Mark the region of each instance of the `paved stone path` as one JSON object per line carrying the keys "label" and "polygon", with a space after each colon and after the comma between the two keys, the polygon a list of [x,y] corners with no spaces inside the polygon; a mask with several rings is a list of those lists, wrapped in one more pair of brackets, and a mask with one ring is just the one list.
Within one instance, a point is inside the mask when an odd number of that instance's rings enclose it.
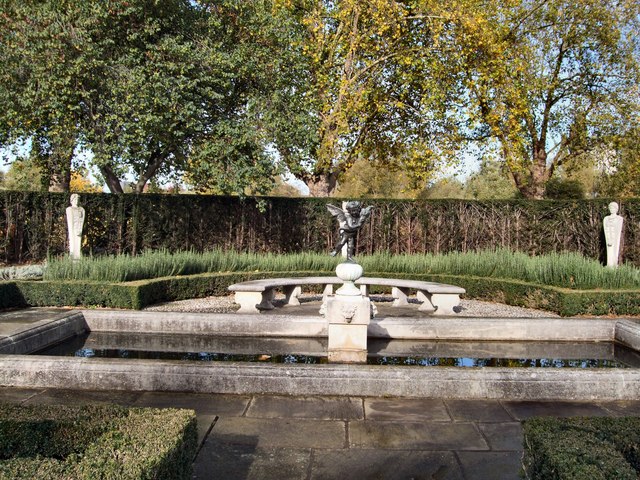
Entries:
{"label": "paved stone path", "polygon": [[168,407],[194,409],[197,414],[200,448],[194,463],[194,479],[344,479],[496,479],[518,479],[522,452],[521,420],[536,415],[573,416],[596,415],[640,415],[640,401],[594,403],[486,401],[344,397],[247,396],[147,392],[109,392],[42,389],[21,389],[0,387],[0,402],[31,404],[59,403],[64,404],[112,403],[130,406]]}

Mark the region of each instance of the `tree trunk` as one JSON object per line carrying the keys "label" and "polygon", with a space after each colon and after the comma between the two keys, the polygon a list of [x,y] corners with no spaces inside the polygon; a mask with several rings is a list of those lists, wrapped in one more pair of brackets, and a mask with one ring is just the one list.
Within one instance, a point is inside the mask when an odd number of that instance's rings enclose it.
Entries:
{"label": "tree trunk", "polygon": [[122,186],[118,177],[113,171],[110,166],[106,165],[100,167],[100,171],[111,193],[124,193]]}
{"label": "tree trunk", "polygon": [[333,172],[328,174],[314,174],[305,179],[304,180],[309,189],[310,196],[315,197],[328,197],[332,195],[337,186],[337,173]]}
{"label": "tree trunk", "polygon": [[51,192],[67,192],[70,190],[71,170],[71,165],[75,148],[75,134],[69,133],[68,135],[51,140],[51,150],[46,161],[46,167],[49,179],[48,190]]}
{"label": "tree trunk", "polygon": [[48,192],[68,192],[70,189],[70,182],[71,174],[70,169],[66,169],[61,171],[52,171],[50,174]]}
{"label": "tree trunk", "polygon": [[527,172],[514,172],[513,175],[516,185],[523,197],[527,199],[540,200],[544,198],[545,194],[546,184],[549,179],[551,171],[546,165],[547,159],[547,153],[544,145],[540,142],[535,142],[533,150],[533,160]]}
{"label": "tree trunk", "polygon": [[147,184],[156,174],[158,170],[166,160],[166,159],[158,149],[152,153],[148,162],[145,171],[141,172],[137,181],[134,187],[135,193],[139,194],[144,192],[144,189]]}

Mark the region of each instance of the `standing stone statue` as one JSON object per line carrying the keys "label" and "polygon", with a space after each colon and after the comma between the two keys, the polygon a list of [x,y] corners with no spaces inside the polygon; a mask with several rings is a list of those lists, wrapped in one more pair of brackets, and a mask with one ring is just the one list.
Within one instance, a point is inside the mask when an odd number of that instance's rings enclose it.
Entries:
{"label": "standing stone statue", "polygon": [[66,216],[68,229],[69,245],[69,250],[71,258],[76,259],[80,259],[82,255],[81,253],[82,231],[85,218],[85,212],[84,208],[78,206],[78,202],[79,198],[77,194],[72,194],[70,197],[70,206],[66,208]]}
{"label": "standing stone statue", "polygon": [[344,245],[347,245],[347,261],[354,262],[353,258],[355,254],[357,233],[362,226],[368,219],[371,213],[372,208],[371,206],[363,208],[359,201],[350,201],[346,203],[344,210],[328,203],[327,208],[331,214],[337,218],[339,222],[339,228],[340,238],[338,243],[331,253],[332,256],[338,255]]}
{"label": "standing stone statue", "polygon": [[619,205],[615,202],[611,202],[608,207],[610,214],[603,219],[603,226],[606,240],[607,258],[607,266],[614,268],[618,266],[620,251],[620,247],[622,235],[623,217],[618,214]]}

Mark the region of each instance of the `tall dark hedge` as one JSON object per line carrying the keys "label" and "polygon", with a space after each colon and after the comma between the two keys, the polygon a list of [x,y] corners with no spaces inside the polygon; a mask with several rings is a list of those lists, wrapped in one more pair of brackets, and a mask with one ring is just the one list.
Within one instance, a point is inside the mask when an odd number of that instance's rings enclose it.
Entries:
{"label": "tall dark hedge", "polygon": [[[89,254],[138,253],[146,249],[193,250],[200,251],[217,247],[242,251],[275,252],[328,251],[337,239],[337,223],[325,208],[326,203],[340,204],[336,199],[290,198],[265,198],[259,201],[232,197],[187,195],[81,194],[80,203],[86,210],[83,252]],[[360,234],[358,251],[362,253],[382,252],[403,253],[466,251],[503,247],[535,254],[557,251],[578,251],[591,258],[603,259],[605,252],[602,220],[607,213],[608,200],[534,201],[473,201],[451,200],[412,201],[374,200],[366,202],[375,206],[372,218]],[[65,209],[69,204],[69,194],[2,191],[0,195],[0,260],[6,263],[34,262],[66,252],[66,232]],[[640,200],[629,200],[621,203],[620,213],[625,219],[623,252],[624,260],[640,266]]]}

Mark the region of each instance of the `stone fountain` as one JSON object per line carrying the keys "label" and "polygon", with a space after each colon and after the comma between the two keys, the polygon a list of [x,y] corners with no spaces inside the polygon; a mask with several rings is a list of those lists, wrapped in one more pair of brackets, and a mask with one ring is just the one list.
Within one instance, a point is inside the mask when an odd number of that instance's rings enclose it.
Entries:
{"label": "stone fountain", "polygon": [[363,295],[354,282],[361,278],[364,272],[362,267],[354,260],[357,232],[368,219],[370,215],[372,207],[362,208],[359,201],[346,202],[344,210],[333,205],[327,205],[328,210],[338,219],[340,228],[340,240],[331,254],[335,256],[345,245],[347,249],[347,258],[345,262],[339,264],[336,269],[336,276],[345,283],[332,295],[326,299],[326,318],[328,322],[328,361],[339,363],[366,363],[367,357],[367,332],[371,317],[372,308],[370,299]]}

